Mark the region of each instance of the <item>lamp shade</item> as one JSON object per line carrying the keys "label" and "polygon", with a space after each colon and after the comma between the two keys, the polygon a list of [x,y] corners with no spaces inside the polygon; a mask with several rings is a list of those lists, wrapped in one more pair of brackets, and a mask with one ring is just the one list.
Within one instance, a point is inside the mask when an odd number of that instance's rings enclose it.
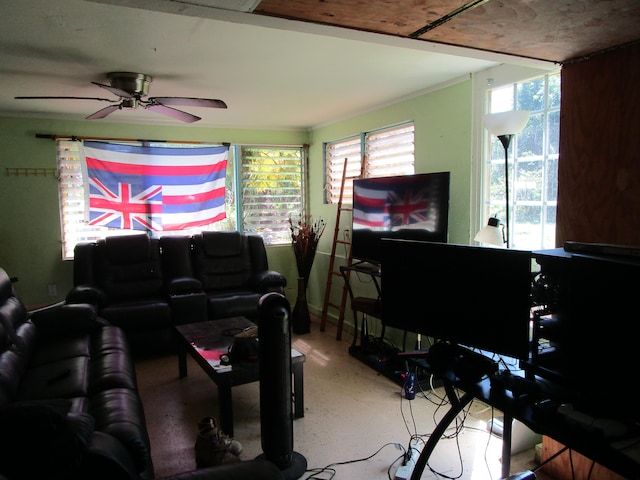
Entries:
{"label": "lamp shade", "polygon": [[494,217],[489,218],[488,224],[479,231],[473,239],[478,242],[499,246],[504,246],[504,241],[503,234],[499,227],[499,220]]}
{"label": "lamp shade", "polygon": [[514,110],[489,114],[484,116],[484,125],[491,133],[497,136],[515,134],[521,132],[529,120],[530,112],[527,110]]}

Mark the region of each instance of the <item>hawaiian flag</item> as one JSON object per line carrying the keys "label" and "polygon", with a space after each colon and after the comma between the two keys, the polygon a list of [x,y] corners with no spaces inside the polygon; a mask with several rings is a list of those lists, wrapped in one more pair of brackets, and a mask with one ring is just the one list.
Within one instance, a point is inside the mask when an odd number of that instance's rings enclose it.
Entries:
{"label": "hawaiian flag", "polygon": [[369,229],[379,231],[389,231],[404,228],[418,228],[436,232],[438,225],[442,200],[445,178],[441,176],[435,176],[431,174],[418,174],[383,177],[374,177],[355,179],[353,183],[353,229]]}
{"label": "hawaiian flag", "polygon": [[86,141],[84,145],[85,173],[89,224],[121,229],[165,231],[180,230],[207,225],[226,218],[225,203],[225,182],[228,152],[228,146],[187,147],[155,147]]}
{"label": "hawaiian flag", "polygon": [[353,183],[353,210],[352,214],[353,222],[353,229],[358,228],[387,229],[390,225],[388,194],[389,185],[377,182],[362,181]]}

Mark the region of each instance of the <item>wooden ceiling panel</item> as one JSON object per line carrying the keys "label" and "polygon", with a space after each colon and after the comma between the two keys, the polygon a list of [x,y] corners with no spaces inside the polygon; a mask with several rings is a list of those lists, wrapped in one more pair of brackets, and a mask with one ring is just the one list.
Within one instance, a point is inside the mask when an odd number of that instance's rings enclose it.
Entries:
{"label": "wooden ceiling panel", "polygon": [[411,38],[562,63],[640,40],[640,0],[404,0],[262,0],[253,13]]}
{"label": "wooden ceiling panel", "polygon": [[255,13],[355,29],[406,37],[425,26],[436,21],[450,12],[464,6],[469,0],[415,0],[411,1],[381,0],[262,0],[254,12]]}
{"label": "wooden ceiling panel", "polygon": [[587,0],[558,2],[545,0],[508,1],[497,1],[493,0],[460,14],[448,22],[421,35],[421,39],[552,61],[563,62],[637,40],[640,36],[640,3],[636,0]]}

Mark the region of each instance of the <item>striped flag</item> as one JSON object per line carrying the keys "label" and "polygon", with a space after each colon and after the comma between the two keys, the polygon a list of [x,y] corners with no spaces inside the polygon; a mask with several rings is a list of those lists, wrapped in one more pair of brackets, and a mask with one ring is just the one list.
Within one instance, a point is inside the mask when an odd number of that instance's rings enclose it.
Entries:
{"label": "striped flag", "polygon": [[364,179],[353,183],[353,209],[352,216],[354,229],[358,228],[389,229],[390,225],[388,194],[389,185]]}
{"label": "striped flag", "polygon": [[86,141],[83,146],[86,171],[84,176],[86,188],[89,224],[122,229],[165,231],[180,230],[207,225],[225,219],[225,182],[228,152],[228,146],[214,146],[186,148],[140,146]]}

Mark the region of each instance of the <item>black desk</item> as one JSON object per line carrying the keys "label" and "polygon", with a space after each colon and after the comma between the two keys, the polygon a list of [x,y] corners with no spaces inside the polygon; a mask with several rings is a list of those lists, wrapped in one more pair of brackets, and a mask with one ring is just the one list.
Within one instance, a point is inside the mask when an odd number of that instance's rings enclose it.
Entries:
{"label": "black desk", "polygon": [[619,439],[609,440],[605,439],[601,432],[573,423],[555,413],[541,414],[535,403],[544,398],[553,398],[558,395],[556,386],[543,379],[536,379],[536,383],[540,386],[540,393],[517,397],[507,390],[491,390],[491,380],[488,375],[477,381],[463,381],[449,369],[440,369],[429,363],[428,353],[417,360],[421,367],[442,379],[451,407],[432,432],[415,464],[413,472],[410,480],[419,480],[436,445],[449,426],[460,412],[475,398],[504,413],[504,424],[502,458],[502,478],[510,476],[511,436],[512,419],[518,420],[535,432],[552,438],[573,450],[617,473],[628,478],[640,478],[640,430],[637,425],[628,425],[632,433],[623,440]]}

